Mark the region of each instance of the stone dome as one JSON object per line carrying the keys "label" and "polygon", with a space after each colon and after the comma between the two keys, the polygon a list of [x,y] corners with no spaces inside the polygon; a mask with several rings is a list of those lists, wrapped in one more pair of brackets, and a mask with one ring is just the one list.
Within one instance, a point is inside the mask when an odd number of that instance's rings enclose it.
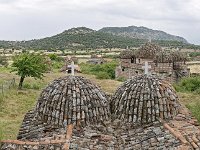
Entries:
{"label": "stone dome", "polygon": [[162,49],[159,45],[152,43],[148,42],[146,43],[139,48],[138,51],[137,56],[140,58],[149,59],[153,59],[157,53],[162,51]]}
{"label": "stone dome", "polygon": [[134,51],[130,50],[125,50],[121,51],[121,52],[119,56],[121,59],[130,59],[134,57],[135,57]]}
{"label": "stone dome", "polygon": [[164,51],[160,52],[159,52],[155,55],[154,60],[154,62],[161,63],[171,63],[173,61],[172,56],[171,54]]}
{"label": "stone dome", "polygon": [[171,55],[173,62],[180,62],[187,61],[187,56],[185,54],[178,51],[173,51],[172,50]]}
{"label": "stone dome", "polygon": [[82,77],[76,76],[67,76],[55,80],[43,90],[39,98],[34,111],[35,113],[35,118],[42,121],[42,122],[52,126],[59,127],[64,127],[68,124],[75,123],[89,124],[90,123],[97,123],[101,120],[107,120],[110,115],[109,103],[106,95],[100,88],[93,84],[88,80]]}
{"label": "stone dome", "polygon": [[179,105],[178,100],[178,98],[174,90],[169,83],[156,77],[152,76],[143,75],[141,76],[137,76],[132,79],[130,79],[125,82],[118,88],[113,97],[111,101],[111,111],[113,119],[120,119],[123,121],[127,122],[131,122],[137,125],[142,125],[151,123],[160,120],[158,119],[162,119],[164,120],[173,118],[178,112]]}

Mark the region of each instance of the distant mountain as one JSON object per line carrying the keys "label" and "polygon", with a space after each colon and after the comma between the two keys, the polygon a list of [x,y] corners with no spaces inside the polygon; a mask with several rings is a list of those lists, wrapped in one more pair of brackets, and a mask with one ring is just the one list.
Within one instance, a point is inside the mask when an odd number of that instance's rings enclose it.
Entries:
{"label": "distant mountain", "polygon": [[129,26],[127,27],[105,27],[99,30],[99,32],[110,33],[114,35],[116,35],[120,36],[133,38],[140,39],[145,39],[158,40],[173,41],[177,41],[185,43],[188,43],[187,40],[182,37],[177,36],[169,34],[165,32],[157,30],[150,29],[145,27]]}
{"label": "distant mountain", "polygon": [[[101,31],[97,31],[84,27],[79,27],[77,28],[72,28],[54,36],[44,38],[40,39],[36,39],[27,41],[0,41],[0,48],[9,48],[24,49],[31,50],[29,49],[38,50],[56,50],[56,49],[60,50],[71,49],[69,50],[84,49],[109,48],[119,48],[134,47],[138,47],[147,42],[149,40],[145,39],[134,38],[127,36],[120,36],[119,34],[115,35],[113,33],[107,32],[109,33],[102,31],[107,28],[105,28],[100,30]],[[162,40],[153,40],[151,41],[160,45],[160,46],[173,47],[195,47],[196,49],[195,45],[189,44],[182,41]]]}
{"label": "distant mountain", "polygon": [[[31,49],[81,49],[94,48],[92,49],[99,48],[114,48],[112,47],[120,48],[124,48],[127,46],[138,46],[138,41],[137,39],[135,40],[128,38],[121,37],[112,35],[112,34],[100,32],[84,27],[79,27],[77,28],[72,28],[54,36],[41,39],[22,42],[19,45],[26,48]],[[145,42],[139,42],[141,43],[139,44],[143,43]],[[143,41],[144,40],[139,40],[139,41]]]}

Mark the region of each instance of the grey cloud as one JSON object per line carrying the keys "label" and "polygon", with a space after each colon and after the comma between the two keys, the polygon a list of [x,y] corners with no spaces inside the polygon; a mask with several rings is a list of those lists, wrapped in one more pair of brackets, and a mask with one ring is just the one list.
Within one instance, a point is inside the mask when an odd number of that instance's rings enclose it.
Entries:
{"label": "grey cloud", "polygon": [[193,35],[199,31],[200,17],[199,13],[200,9],[200,2],[197,0],[129,0],[120,1],[122,0],[69,0],[30,0],[32,1],[24,0],[0,0],[0,17],[1,21],[0,28],[0,39],[27,39],[38,38],[52,35],[72,27],[83,26],[90,27],[94,29],[98,29],[105,26],[127,26],[131,25],[144,26],[155,29],[159,29],[173,34],[177,34],[186,37],[190,42],[200,43],[198,35]]}

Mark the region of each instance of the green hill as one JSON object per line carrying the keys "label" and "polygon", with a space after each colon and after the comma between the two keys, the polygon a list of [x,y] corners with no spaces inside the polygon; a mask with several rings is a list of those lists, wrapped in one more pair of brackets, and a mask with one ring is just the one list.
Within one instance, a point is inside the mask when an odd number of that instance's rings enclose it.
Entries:
{"label": "green hill", "polygon": [[[26,41],[0,41],[0,48],[6,48],[27,49],[44,50],[57,49],[61,50],[68,49],[88,49],[93,48],[91,49],[102,48],[119,48],[134,47],[138,47],[142,44],[148,41],[147,39],[140,39],[134,38],[115,35],[108,33],[97,31],[84,27],[80,27],[76,28],[72,28],[54,36],[41,39],[37,39]],[[157,40],[153,40],[153,42],[157,43],[162,46],[173,47],[195,47],[195,45],[193,45],[186,43],[178,41]]]}

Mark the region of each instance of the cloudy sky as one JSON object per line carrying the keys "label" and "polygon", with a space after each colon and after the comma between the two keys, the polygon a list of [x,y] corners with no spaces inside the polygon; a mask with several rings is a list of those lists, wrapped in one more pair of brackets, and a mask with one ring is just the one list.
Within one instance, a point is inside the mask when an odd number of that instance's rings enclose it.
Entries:
{"label": "cloudy sky", "polygon": [[150,28],[164,31],[168,33],[181,36],[185,38],[191,43],[200,44],[200,0],[0,0],[0,40],[25,40],[41,38],[54,35],[64,31],[64,30],[75,27],[85,26],[97,30],[103,27],[112,26],[131,26],[129,25],[144,26]]}

